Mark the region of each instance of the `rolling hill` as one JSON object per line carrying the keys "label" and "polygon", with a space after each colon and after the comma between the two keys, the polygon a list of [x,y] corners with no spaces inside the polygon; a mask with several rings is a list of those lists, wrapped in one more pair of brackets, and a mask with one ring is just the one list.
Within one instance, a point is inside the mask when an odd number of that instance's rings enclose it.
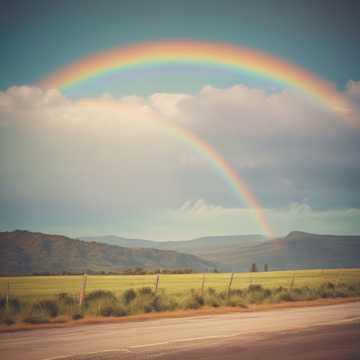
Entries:
{"label": "rolling hill", "polygon": [[[248,269],[251,263],[255,262],[261,267],[265,264],[269,264],[270,269],[338,268],[360,267],[360,236],[349,236],[321,235],[295,231],[290,233],[285,237],[261,243],[247,249],[235,250],[231,253],[227,254],[226,263],[235,270],[241,270]],[[206,259],[216,259],[220,262],[220,257],[213,256]]]}
{"label": "rolling hill", "polygon": [[196,271],[204,271],[217,267],[213,262],[201,259],[197,256],[165,250],[146,248],[130,248],[72,239],[64,236],[30,232],[17,230],[10,232],[0,232],[0,274],[13,275],[37,273],[52,273],[98,271],[114,272],[137,267],[150,269],[163,268],[171,269],[190,268]]}
{"label": "rolling hill", "polygon": [[360,236],[349,236],[319,235],[295,231],[282,238],[267,240],[259,235],[219,236],[207,237],[186,241],[161,242],[135,239],[135,240],[122,238],[114,236],[99,238],[95,237],[89,239],[98,239],[105,242],[110,241],[128,246],[141,246],[162,249],[169,249],[197,255],[204,259],[223,265],[219,268],[236,271],[247,271],[253,263],[257,263],[260,270],[267,263],[271,269],[338,268],[345,267],[360,267]]}
{"label": "rolling hill", "polygon": [[197,238],[192,240],[172,241],[157,241],[137,239],[132,239],[111,235],[108,236],[81,237],[81,240],[92,241],[114,245],[137,248],[153,248],[165,250],[172,250],[185,253],[200,254],[216,253],[227,249],[231,251],[235,248],[240,249],[259,244],[265,241],[267,239],[260,235],[241,235],[219,236],[212,236]]}

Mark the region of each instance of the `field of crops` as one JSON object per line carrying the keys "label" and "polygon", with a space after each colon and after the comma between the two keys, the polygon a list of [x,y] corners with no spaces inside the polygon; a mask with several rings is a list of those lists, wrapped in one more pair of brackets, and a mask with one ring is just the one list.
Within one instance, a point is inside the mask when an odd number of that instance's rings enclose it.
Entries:
{"label": "field of crops", "polygon": [[[314,287],[326,282],[332,282],[336,284],[340,282],[353,283],[360,281],[360,269],[337,269],[335,270],[315,270],[281,271],[250,273],[238,273],[234,274],[232,285],[232,289],[242,289],[247,287],[251,284],[259,284],[267,288],[273,288],[281,286],[286,287],[292,286],[297,287],[307,286]],[[79,294],[83,276],[29,276],[25,277],[0,277],[0,293],[5,294],[9,283],[11,296],[30,298],[42,297],[49,297],[64,292],[75,295]],[[119,294],[125,290],[131,288],[154,287],[156,278],[156,275],[88,275],[87,280],[86,291],[88,292],[99,289],[104,290],[109,290],[117,294]],[[184,290],[201,288],[203,280],[203,274],[197,274],[165,275],[160,275],[159,282],[159,289],[165,289],[168,294],[174,294],[183,292]],[[210,273],[205,275],[205,288],[213,288],[219,291],[227,289],[230,280],[231,274],[225,273]]]}

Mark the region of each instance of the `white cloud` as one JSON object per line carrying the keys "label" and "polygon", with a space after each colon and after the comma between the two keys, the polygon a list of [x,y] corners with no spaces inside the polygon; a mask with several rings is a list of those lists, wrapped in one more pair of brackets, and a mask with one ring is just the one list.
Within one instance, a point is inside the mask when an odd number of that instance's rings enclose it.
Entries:
{"label": "white cloud", "polygon": [[[360,151],[359,130],[349,127],[334,114],[299,94],[287,91],[271,93],[239,85],[228,89],[217,89],[206,85],[199,94],[154,94],[148,97],[129,97],[115,98],[108,94],[101,97],[73,100],[54,90],[45,91],[28,86],[14,87],[0,93],[0,160],[1,170],[0,201],[7,204],[8,211],[3,210],[3,225],[21,223],[30,218],[35,222],[62,221],[67,227],[73,220],[75,227],[107,217],[123,225],[132,219],[133,223],[155,235],[156,219],[162,219],[157,227],[169,235],[171,223],[182,234],[180,227],[188,229],[182,236],[191,237],[191,232],[198,234],[244,232],[259,232],[259,227],[250,214],[206,158],[194,151],[193,144],[176,133],[170,125],[174,122],[191,130],[211,144],[236,170],[263,201],[266,208],[286,208],[290,204],[306,197],[317,208],[346,208],[359,207]],[[314,212],[303,206],[301,217],[297,204],[284,212],[269,213],[280,229],[287,229],[298,224],[296,217],[306,218],[314,227],[323,228]],[[359,92],[359,82],[350,82],[345,94],[356,104]],[[331,222],[338,214],[321,212],[321,219]],[[340,213],[354,219],[353,212]],[[134,220],[133,214],[141,219],[140,224]]]}
{"label": "white cloud", "polygon": [[[146,215],[142,222],[145,226],[140,230],[135,228],[129,229],[125,235],[131,237],[140,237],[158,240],[181,240],[210,235],[239,234],[258,234],[262,232],[254,217],[253,210],[242,208],[225,208],[219,205],[211,204],[202,199],[187,201],[177,209],[163,211],[159,213]],[[286,207],[278,209],[265,209],[266,214],[273,226],[277,235],[285,235],[289,232],[295,230],[318,233],[343,234],[351,235],[360,233],[360,224],[358,220],[360,216],[360,209],[314,210],[305,202],[293,203]]]}

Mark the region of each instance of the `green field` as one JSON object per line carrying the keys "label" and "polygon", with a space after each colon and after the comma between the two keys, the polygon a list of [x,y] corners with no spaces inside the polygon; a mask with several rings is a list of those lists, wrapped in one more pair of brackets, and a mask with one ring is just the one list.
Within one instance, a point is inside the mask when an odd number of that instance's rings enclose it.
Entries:
{"label": "green field", "polygon": [[[281,286],[285,287],[289,287],[293,281],[293,287],[300,287],[304,286],[315,287],[327,282],[340,283],[340,282],[353,283],[360,281],[360,269],[338,269],[334,270],[315,270],[281,271],[250,273],[238,273],[234,274],[232,289],[242,289],[247,287],[251,284],[260,284],[264,287],[269,288],[273,288]],[[29,276],[25,277],[0,277],[0,293],[5,294],[8,282],[10,285],[10,295],[18,297],[29,297],[34,298],[41,297],[50,297],[60,293],[65,292],[75,295],[79,294],[81,284],[82,280],[82,276]],[[112,291],[118,295],[125,290],[130,288],[153,287],[155,282],[156,275],[88,275],[87,282],[86,292],[99,289]],[[192,289],[200,289],[202,282],[203,274],[165,275],[160,275],[159,288],[165,290],[169,294],[181,293],[185,290]],[[219,291],[227,289],[231,274],[223,273],[218,274],[214,273],[205,274],[205,288],[213,288]]]}

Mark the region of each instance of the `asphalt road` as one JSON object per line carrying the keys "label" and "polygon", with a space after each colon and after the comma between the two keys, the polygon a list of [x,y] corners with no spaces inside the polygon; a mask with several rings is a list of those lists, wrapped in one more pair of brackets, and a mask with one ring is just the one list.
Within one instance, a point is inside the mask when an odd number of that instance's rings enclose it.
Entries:
{"label": "asphalt road", "polygon": [[242,313],[175,319],[167,319],[128,323],[92,325],[46,330],[39,330],[0,334],[0,359],[48,360],[52,359],[107,360],[123,359],[128,360],[162,359],[171,360],[201,359],[212,360],[259,359],[270,358],[278,360],[287,359],[303,360],[308,359],[340,360],[360,359],[360,303],[276,310],[256,313]]}

